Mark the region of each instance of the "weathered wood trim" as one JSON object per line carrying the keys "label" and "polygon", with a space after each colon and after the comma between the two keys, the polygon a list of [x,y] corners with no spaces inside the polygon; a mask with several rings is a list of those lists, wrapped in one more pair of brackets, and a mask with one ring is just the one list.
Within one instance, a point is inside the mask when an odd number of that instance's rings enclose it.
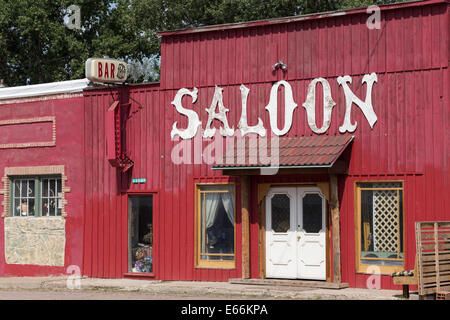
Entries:
{"label": "weathered wood trim", "polygon": [[440,283],[441,279],[440,274],[439,252],[439,246],[438,227],[438,223],[434,223],[434,231],[435,251],[435,259],[436,259],[435,263],[436,277],[436,289],[438,293],[440,290]]}
{"label": "weathered wood trim", "polygon": [[259,278],[261,279],[265,279],[266,277],[266,212],[265,197],[263,197],[262,202],[261,200],[258,204],[259,224],[260,225],[259,244],[260,259],[259,262]]}
{"label": "weathered wood trim", "polygon": [[337,176],[334,174],[330,174],[330,210],[332,221],[332,232],[333,254],[333,276],[334,282],[339,283],[341,282],[341,273],[340,234],[340,217],[338,195],[338,187]]}
{"label": "weathered wood trim", "polygon": [[250,278],[250,228],[249,201],[249,179],[246,175],[241,178],[241,201],[242,219],[241,217],[242,225],[242,278],[246,279]]}

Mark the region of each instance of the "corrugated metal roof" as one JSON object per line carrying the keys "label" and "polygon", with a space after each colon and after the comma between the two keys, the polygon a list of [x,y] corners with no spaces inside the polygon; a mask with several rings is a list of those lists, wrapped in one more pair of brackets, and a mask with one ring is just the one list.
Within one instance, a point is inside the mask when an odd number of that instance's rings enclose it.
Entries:
{"label": "corrugated metal roof", "polygon": [[51,95],[71,93],[79,93],[83,91],[90,83],[88,79],[79,79],[75,80],[56,82],[48,83],[14,87],[4,88],[0,88],[0,100],[22,98],[34,97],[38,96]]}
{"label": "corrugated metal roof", "polygon": [[[314,136],[292,137],[278,138],[278,149],[275,142],[265,138],[264,142],[254,139],[248,140],[244,143],[235,142],[234,148],[234,152],[229,154],[225,153],[224,163],[216,163],[212,169],[234,169],[271,167],[331,167],[336,161],[353,139],[353,135],[342,135],[334,136],[322,135],[320,136]],[[266,145],[260,143],[267,143],[267,149],[262,152],[261,147]]]}

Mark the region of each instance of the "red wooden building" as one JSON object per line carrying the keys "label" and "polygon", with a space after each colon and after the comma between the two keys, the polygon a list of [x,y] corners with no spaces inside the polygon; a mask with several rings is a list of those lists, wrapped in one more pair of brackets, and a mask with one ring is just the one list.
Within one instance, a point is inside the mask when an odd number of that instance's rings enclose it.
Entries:
{"label": "red wooden building", "polygon": [[[379,26],[366,8],[162,33],[161,83],[83,89],[83,96],[10,102],[0,105],[0,129],[7,133],[0,154],[4,218],[0,220],[0,249],[8,252],[0,256],[0,275],[64,273],[69,265],[78,265],[85,276],[105,278],[137,277],[142,279],[224,281],[234,278],[286,278],[348,283],[352,287],[367,287],[367,281],[374,272],[381,274],[381,288],[394,288],[390,274],[395,271],[414,268],[415,248],[414,221],[449,220],[449,129],[449,1],[433,0],[381,6]],[[65,254],[41,262],[40,250],[29,251],[17,245],[28,227],[20,219],[30,215],[30,201],[38,207],[35,214],[44,220],[53,207],[55,216],[65,219]],[[42,123],[57,130],[55,144],[18,148],[10,143],[9,133],[19,128],[10,121],[21,120],[33,143],[40,142],[35,135],[51,130],[26,120],[42,116]],[[34,232],[46,229],[47,238],[60,236],[47,221]],[[36,198],[26,192],[15,185],[35,191]]]}

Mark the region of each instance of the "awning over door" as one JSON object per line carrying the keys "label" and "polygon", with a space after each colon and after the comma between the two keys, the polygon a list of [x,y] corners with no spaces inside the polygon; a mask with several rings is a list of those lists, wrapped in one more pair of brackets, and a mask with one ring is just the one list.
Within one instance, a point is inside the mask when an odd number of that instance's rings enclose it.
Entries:
{"label": "awning over door", "polygon": [[322,135],[320,136],[312,136],[294,137],[278,138],[278,142],[273,141],[269,138],[262,141],[256,139],[246,140],[245,144],[241,142],[235,142],[233,152],[229,152],[225,154],[224,163],[217,163],[211,168],[216,169],[254,169],[271,167],[286,168],[331,168],[352,141],[354,137],[351,135],[344,135],[334,136]]}

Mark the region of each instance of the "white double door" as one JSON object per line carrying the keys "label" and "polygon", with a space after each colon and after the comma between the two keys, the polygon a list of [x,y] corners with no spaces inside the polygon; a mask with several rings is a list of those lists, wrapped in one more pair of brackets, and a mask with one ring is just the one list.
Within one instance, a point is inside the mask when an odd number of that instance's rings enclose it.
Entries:
{"label": "white double door", "polygon": [[325,199],[319,188],[311,187],[270,188],[266,198],[266,278],[305,279],[326,280],[326,227],[325,212],[326,204]]}

